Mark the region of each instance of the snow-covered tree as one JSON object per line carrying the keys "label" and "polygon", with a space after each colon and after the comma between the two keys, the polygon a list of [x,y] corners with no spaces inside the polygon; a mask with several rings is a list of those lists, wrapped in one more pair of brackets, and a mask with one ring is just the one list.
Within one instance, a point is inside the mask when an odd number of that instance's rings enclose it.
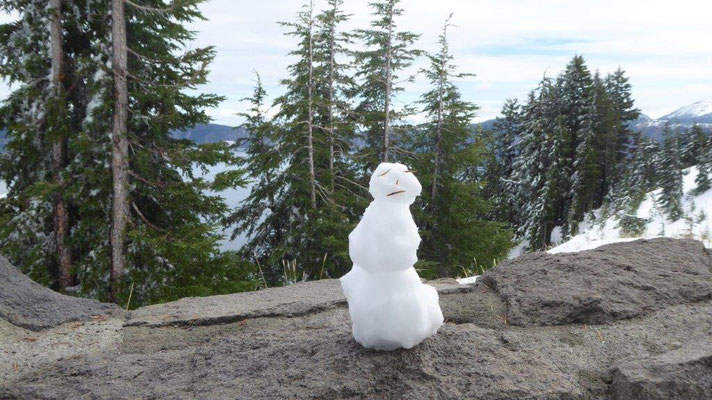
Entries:
{"label": "snow-covered tree", "polygon": [[522,129],[521,112],[521,107],[516,99],[507,99],[501,111],[503,117],[498,117],[493,127],[493,163],[489,170],[493,177],[492,199],[498,219],[516,225],[519,217],[516,198],[517,186],[513,180],[514,164],[516,157],[516,142],[521,134]]}
{"label": "snow-covered tree", "polygon": [[635,151],[623,178],[617,187],[613,204],[615,211],[625,214],[631,214],[635,212],[642,201],[646,193],[655,189],[657,184],[660,149],[659,143],[651,138],[640,137],[636,140]]}
{"label": "snow-covered tree", "polygon": [[681,155],[682,166],[687,167],[699,164],[707,150],[708,136],[698,124],[694,124],[691,128],[685,131],[680,139],[682,148]]}
{"label": "snow-covered tree", "polygon": [[522,114],[523,124],[521,138],[517,146],[517,154],[514,164],[513,180],[518,184],[517,196],[522,223],[518,227],[518,235],[529,240],[531,249],[537,249],[545,240],[544,226],[545,214],[545,204],[540,195],[545,186],[548,163],[549,163],[547,143],[547,123],[545,119],[545,103],[546,93],[551,87],[551,82],[545,78],[536,91],[530,92],[528,100],[523,107]]}
{"label": "snow-covered tree", "polygon": [[666,124],[663,131],[663,145],[658,167],[659,181],[661,192],[658,200],[671,221],[675,221],[683,216],[682,201],[683,195],[682,168],[679,143],[679,134],[671,129],[670,124]]}
{"label": "snow-covered tree", "polygon": [[696,184],[695,193],[699,194],[703,193],[711,188],[712,184],[710,181],[710,174],[712,174],[712,136],[706,139],[706,144],[703,151],[699,153],[697,162],[698,172],[695,182]]}

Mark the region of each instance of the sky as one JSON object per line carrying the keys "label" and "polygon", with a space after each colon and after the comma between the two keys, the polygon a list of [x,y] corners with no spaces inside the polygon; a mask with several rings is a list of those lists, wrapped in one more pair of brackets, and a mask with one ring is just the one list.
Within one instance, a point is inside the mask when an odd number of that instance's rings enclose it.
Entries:
{"label": "sky", "polygon": [[[604,74],[621,66],[630,78],[637,107],[650,117],[657,118],[695,101],[712,98],[712,1],[704,0],[507,0],[401,0],[401,6],[406,12],[396,21],[400,29],[422,34],[415,47],[427,51],[435,51],[437,37],[447,16],[452,13],[455,26],[450,29],[451,49],[461,72],[475,73],[475,77],[456,82],[464,98],[480,106],[477,122],[496,117],[506,98],[524,98],[545,73],[555,77],[575,54],[583,54],[591,71],[599,70]],[[199,90],[224,96],[226,100],[217,108],[208,111],[217,124],[237,125],[242,121],[235,114],[248,108],[240,99],[250,96],[254,81],[253,69],[258,71],[271,99],[282,93],[279,80],[287,77],[286,67],[294,60],[286,54],[294,47],[296,41],[286,36],[277,21],[291,21],[307,0],[210,0],[200,6],[207,20],[194,23],[192,28],[198,31],[193,47],[213,45],[217,50],[217,57],[211,66],[210,83]],[[371,17],[367,0],[344,0],[344,7],[353,17],[342,27],[348,30],[367,27]],[[429,87],[424,78],[418,77],[397,99],[396,105],[412,103]],[[416,72],[428,64],[423,57],[409,71]],[[0,88],[0,99],[5,98],[9,89],[4,84]],[[325,6],[326,0],[314,0],[317,10]],[[0,22],[7,21],[10,16],[0,16]]]}

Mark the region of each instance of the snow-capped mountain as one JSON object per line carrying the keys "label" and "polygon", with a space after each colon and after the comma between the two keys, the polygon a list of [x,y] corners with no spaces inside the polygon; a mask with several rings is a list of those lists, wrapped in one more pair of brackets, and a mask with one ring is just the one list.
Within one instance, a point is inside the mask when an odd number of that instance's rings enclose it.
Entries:
{"label": "snow-capped mountain", "polygon": [[661,120],[673,122],[706,123],[712,123],[712,98],[704,100],[698,101],[687,106],[682,107],[675,111],[662,117]]}
{"label": "snow-capped mountain", "polygon": [[[708,99],[702,100],[680,108],[658,119],[654,119],[645,114],[640,114],[639,118],[631,122],[630,126],[635,130],[642,132],[643,136],[658,140],[662,140],[662,131],[666,123],[669,123],[671,128],[677,130],[687,130],[696,123],[702,127],[706,132],[712,132],[712,98]],[[487,130],[491,130],[496,120],[492,119],[475,124],[474,127],[478,127]]]}
{"label": "snow-capped mountain", "polygon": [[644,136],[659,140],[662,138],[662,130],[667,122],[673,130],[687,130],[695,124],[700,125],[705,131],[712,132],[712,97],[711,99],[701,100],[680,108],[658,119],[652,119],[642,113],[638,120],[634,121],[631,125],[633,129],[641,131]]}

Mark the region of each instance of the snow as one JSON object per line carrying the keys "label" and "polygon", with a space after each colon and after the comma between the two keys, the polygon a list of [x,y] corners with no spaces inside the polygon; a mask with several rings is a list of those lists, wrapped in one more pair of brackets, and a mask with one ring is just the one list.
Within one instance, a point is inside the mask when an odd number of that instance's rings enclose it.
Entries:
{"label": "snow", "polygon": [[[659,237],[686,238],[692,238],[702,241],[706,247],[712,248],[712,189],[695,196],[691,193],[696,186],[695,181],[698,171],[695,166],[683,171],[683,191],[685,195],[683,199],[684,217],[676,221],[668,220],[658,204],[657,199],[660,193],[660,189],[648,193],[638,209],[635,216],[648,221],[640,235],[635,237],[626,237],[620,230],[618,217],[610,217],[603,221],[595,222],[589,219],[581,225],[579,234],[551,249],[547,252],[554,253],[575,252],[591,249],[607,244]],[[594,215],[598,218],[600,211],[595,211]]]}
{"label": "snow", "polygon": [[0,199],[5,198],[7,194],[7,188],[4,182],[2,181],[0,181]]}
{"label": "snow", "polygon": [[341,285],[348,302],[354,339],[365,347],[380,350],[393,350],[401,347],[411,348],[437,332],[444,320],[438,301],[438,294],[433,287],[423,284],[413,266],[417,260],[416,252],[421,240],[409,208],[421,192],[422,188],[416,177],[402,164],[381,163],[370,179],[369,190],[374,199],[368,207],[359,223],[349,236],[349,253],[354,264],[352,270],[341,278]]}
{"label": "snow", "polygon": [[662,119],[668,119],[691,118],[698,117],[707,115],[712,113],[712,98],[704,100],[698,101],[687,106],[681,108],[663,117]]}
{"label": "snow", "polygon": [[457,279],[457,282],[463,285],[472,284],[476,283],[476,281],[479,277],[479,275],[475,275],[477,276],[473,276],[462,278]]}

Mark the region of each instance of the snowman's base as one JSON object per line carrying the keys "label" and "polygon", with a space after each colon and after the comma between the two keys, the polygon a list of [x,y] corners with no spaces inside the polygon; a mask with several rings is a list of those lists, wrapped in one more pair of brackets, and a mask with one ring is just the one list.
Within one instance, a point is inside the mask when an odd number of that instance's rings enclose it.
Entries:
{"label": "snowman's base", "polygon": [[341,285],[348,302],[352,324],[354,339],[364,347],[379,350],[394,350],[398,348],[411,348],[437,332],[443,321],[443,316],[439,306],[438,295],[433,287],[421,283],[419,276],[413,267],[402,271],[370,273],[355,265],[353,269],[341,279]]}

